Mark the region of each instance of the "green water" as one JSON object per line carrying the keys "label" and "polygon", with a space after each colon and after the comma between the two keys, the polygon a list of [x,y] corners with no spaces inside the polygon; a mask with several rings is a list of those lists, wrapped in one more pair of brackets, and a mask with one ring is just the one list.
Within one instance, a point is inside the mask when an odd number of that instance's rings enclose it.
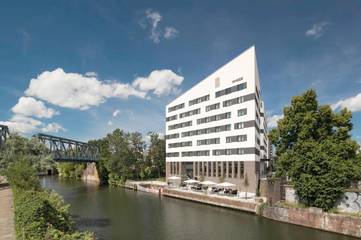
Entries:
{"label": "green water", "polygon": [[279,240],[283,239],[302,240],[324,239],[330,240],[355,239],[341,235],[334,234],[269,220],[247,213],[171,198],[119,188],[99,187],[86,184],[80,181],[60,180],[56,177],[43,177],[42,182],[43,186],[55,190],[64,197],[65,201],[71,205],[71,213],[79,229],[94,231],[98,239],[115,240],[135,240],[139,239],[154,240],[219,240],[223,239],[265,240]]}

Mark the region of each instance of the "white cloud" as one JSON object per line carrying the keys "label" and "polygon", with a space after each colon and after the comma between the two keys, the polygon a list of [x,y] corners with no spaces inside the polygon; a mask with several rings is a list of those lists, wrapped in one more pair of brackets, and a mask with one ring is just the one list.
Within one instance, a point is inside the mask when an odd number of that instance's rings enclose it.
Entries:
{"label": "white cloud", "polygon": [[35,99],[31,97],[21,97],[18,101],[18,103],[12,108],[12,112],[18,115],[20,114],[26,116],[34,116],[40,118],[50,118],[54,116],[55,115],[59,114],[58,112],[51,108],[47,108],[43,102]]}
{"label": "white cloud", "polygon": [[331,105],[332,109],[335,109],[333,110],[340,108],[346,108],[351,111],[356,112],[361,111],[361,93],[360,93],[355,96],[350,97],[339,101],[336,103]]}
{"label": "white cloud", "polygon": [[10,132],[11,131],[22,133],[27,133],[35,131],[37,128],[37,127],[41,126],[42,122],[38,120],[28,117],[21,115],[15,115],[8,121],[0,121],[0,124],[6,125],[10,128]]}
{"label": "white cloud", "polygon": [[176,28],[172,27],[171,26],[167,27],[163,30],[159,26],[160,23],[162,19],[162,15],[158,12],[151,9],[147,9],[145,12],[145,21],[143,21],[139,24],[145,29],[149,27],[148,26],[150,27],[150,38],[154,43],[158,43],[160,42],[162,37],[165,39],[170,39],[174,38],[178,36],[179,32]]}
{"label": "white cloud", "polygon": [[177,37],[177,36],[179,33],[179,31],[173,27],[166,27],[164,31],[164,34],[163,35],[165,39],[171,39]]}
{"label": "white cloud", "polygon": [[135,79],[132,85],[142,91],[153,91],[153,93],[159,96],[164,95],[165,95],[176,92],[178,89],[177,87],[181,84],[184,78],[183,77],[178,75],[172,71],[170,70],[165,69],[163,70],[155,70],[151,72],[148,76],[149,77],[139,77]]}
{"label": "white cloud", "polygon": [[116,117],[120,112],[120,110],[118,109],[114,111],[112,115],[114,116],[112,117]]}
{"label": "white cloud", "polygon": [[319,38],[320,37],[325,33],[326,29],[329,24],[328,22],[318,22],[320,23],[313,24],[311,28],[306,31],[305,34],[306,36],[311,37],[315,39]]}
{"label": "white cloud", "polygon": [[42,73],[36,78],[31,79],[29,87],[25,92],[27,96],[32,96],[56,105],[63,107],[75,109],[85,110],[93,106],[97,106],[102,103],[105,102],[106,98],[114,97],[123,98],[127,98],[130,96],[135,96],[141,98],[145,98],[146,94],[145,92],[138,91],[128,84],[116,83],[117,82],[109,83],[105,83],[99,80],[94,76],[88,76],[76,73],[66,73],[63,69],[59,68],[52,71],[46,71]]}
{"label": "white cloud", "polygon": [[113,124],[113,122],[112,121],[108,121],[108,124],[107,122],[108,126],[112,126]]}
{"label": "white cloud", "polygon": [[275,114],[276,115],[273,115],[267,118],[267,124],[269,128],[273,128],[277,127],[277,121],[282,118],[283,118],[283,115],[279,115]]}
{"label": "white cloud", "polygon": [[65,131],[65,130],[62,126],[57,123],[52,123],[46,124],[36,119],[22,115],[17,115],[15,114],[10,120],[6,121],[0,121],[0,124],[7,125],[10,129],[10,131],[24,134],[31,133],[38,131],[49,132],[54,132]]}
{"label": "white cloud", "polygon": [[45,126],[46,127],[41,128],[41,131],[46,132],[51,132],[58,133],[60,131],[65,131],[65,130],[60,124],[56,123],[50,123]]}

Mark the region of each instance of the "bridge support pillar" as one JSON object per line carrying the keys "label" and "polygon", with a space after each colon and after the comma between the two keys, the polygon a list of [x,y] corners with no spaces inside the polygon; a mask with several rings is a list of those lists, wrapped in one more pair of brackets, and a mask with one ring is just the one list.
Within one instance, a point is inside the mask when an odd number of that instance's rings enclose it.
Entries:
{"label": "bridge support pillar", "polygon": [[87,167],[85,168],[83,173],[82,176],[82,180],[86,182],[100,183],[100,180],[98,172],[96,167],[96,163],[92,162],[93,163],[87,163]]}

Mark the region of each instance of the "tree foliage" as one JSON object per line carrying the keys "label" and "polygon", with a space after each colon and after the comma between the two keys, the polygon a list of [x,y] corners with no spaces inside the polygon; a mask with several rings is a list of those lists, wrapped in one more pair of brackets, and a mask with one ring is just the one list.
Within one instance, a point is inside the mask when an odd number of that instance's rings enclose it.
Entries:
{"label": "tree foliage", "polygon": [[345,188],[347,188],[352,180],[360,179],[360,168],[354,166],[360,166],[360,158],[357,157],[358,144],[351,139],[350,132],[353,128],[351,123],[352,113],[345,108],[339,112],[333,112],[329,105],[319,106],[315,90],[308,90],[300,96],[292,97],[291,105],[284,108],[284,117],[278,121],[278,126],[270,132],[270,139],[276,148],[276,173],[280,176],[289,176],[295,187],[296,192],[300,200],[308,206],[312,206],[319,207],[325,210],[331,209],[339,198]]}
{"label": "tree foliage", "polygon": [[36,138],[27,139],[27,138],[20,136],[16,134],[11,134],[4,146],[2,146],[0,153],[0,174],[5,171],[8,167],[12,165],[19,156],[26,156],[27,161],[39,172],[41,172],[49,168],[54,168],[55,164],[52,160],[50,155],[48,154],[45,146]]}
{"label": "tree foliage", "polygon": [[165,143],[164,139],[160,138],[158,134],[153,133],[149,133],[150,145],[147,147],[145,142],[141,134],[137,132],[127,132],[117,129],[102,139],[89,141],[89,143],[97,146],[100,150],[100,160],[97,164],[98,169],[102,182],[108,181],[111,185],[116,185],[129,179],[144,179],[164,176],[165,170]]}

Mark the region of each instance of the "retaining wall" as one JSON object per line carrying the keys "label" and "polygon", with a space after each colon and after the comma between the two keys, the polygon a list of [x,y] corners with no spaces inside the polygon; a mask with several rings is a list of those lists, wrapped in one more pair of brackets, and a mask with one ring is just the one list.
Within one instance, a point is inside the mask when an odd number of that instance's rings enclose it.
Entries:
{"label": "retaining wall", "polygon": [[267,218],[283,222],[299,225],[342,234],[348,235],[356,237],[361,237],[361,218],[357,217],[341,215],[340,214],[324,213],[321,209],[315,208],[300,209],[296,208],[268,207],[266,207],[263,211],[262,215]]}
{"label": "retaining wall", "polygon": [[164,188],[163,191],[163,195],[165,196],[179,198],[192,201],[213,205],[230,208],[249,212],[256,213],[257,209],[257,207],[259,204],[252,202],[243,201],[239,199],[234,199],[222,197],[220,197],[213,195],[208,195],[200,193],[189,192],[178,190],[166,188]]}

